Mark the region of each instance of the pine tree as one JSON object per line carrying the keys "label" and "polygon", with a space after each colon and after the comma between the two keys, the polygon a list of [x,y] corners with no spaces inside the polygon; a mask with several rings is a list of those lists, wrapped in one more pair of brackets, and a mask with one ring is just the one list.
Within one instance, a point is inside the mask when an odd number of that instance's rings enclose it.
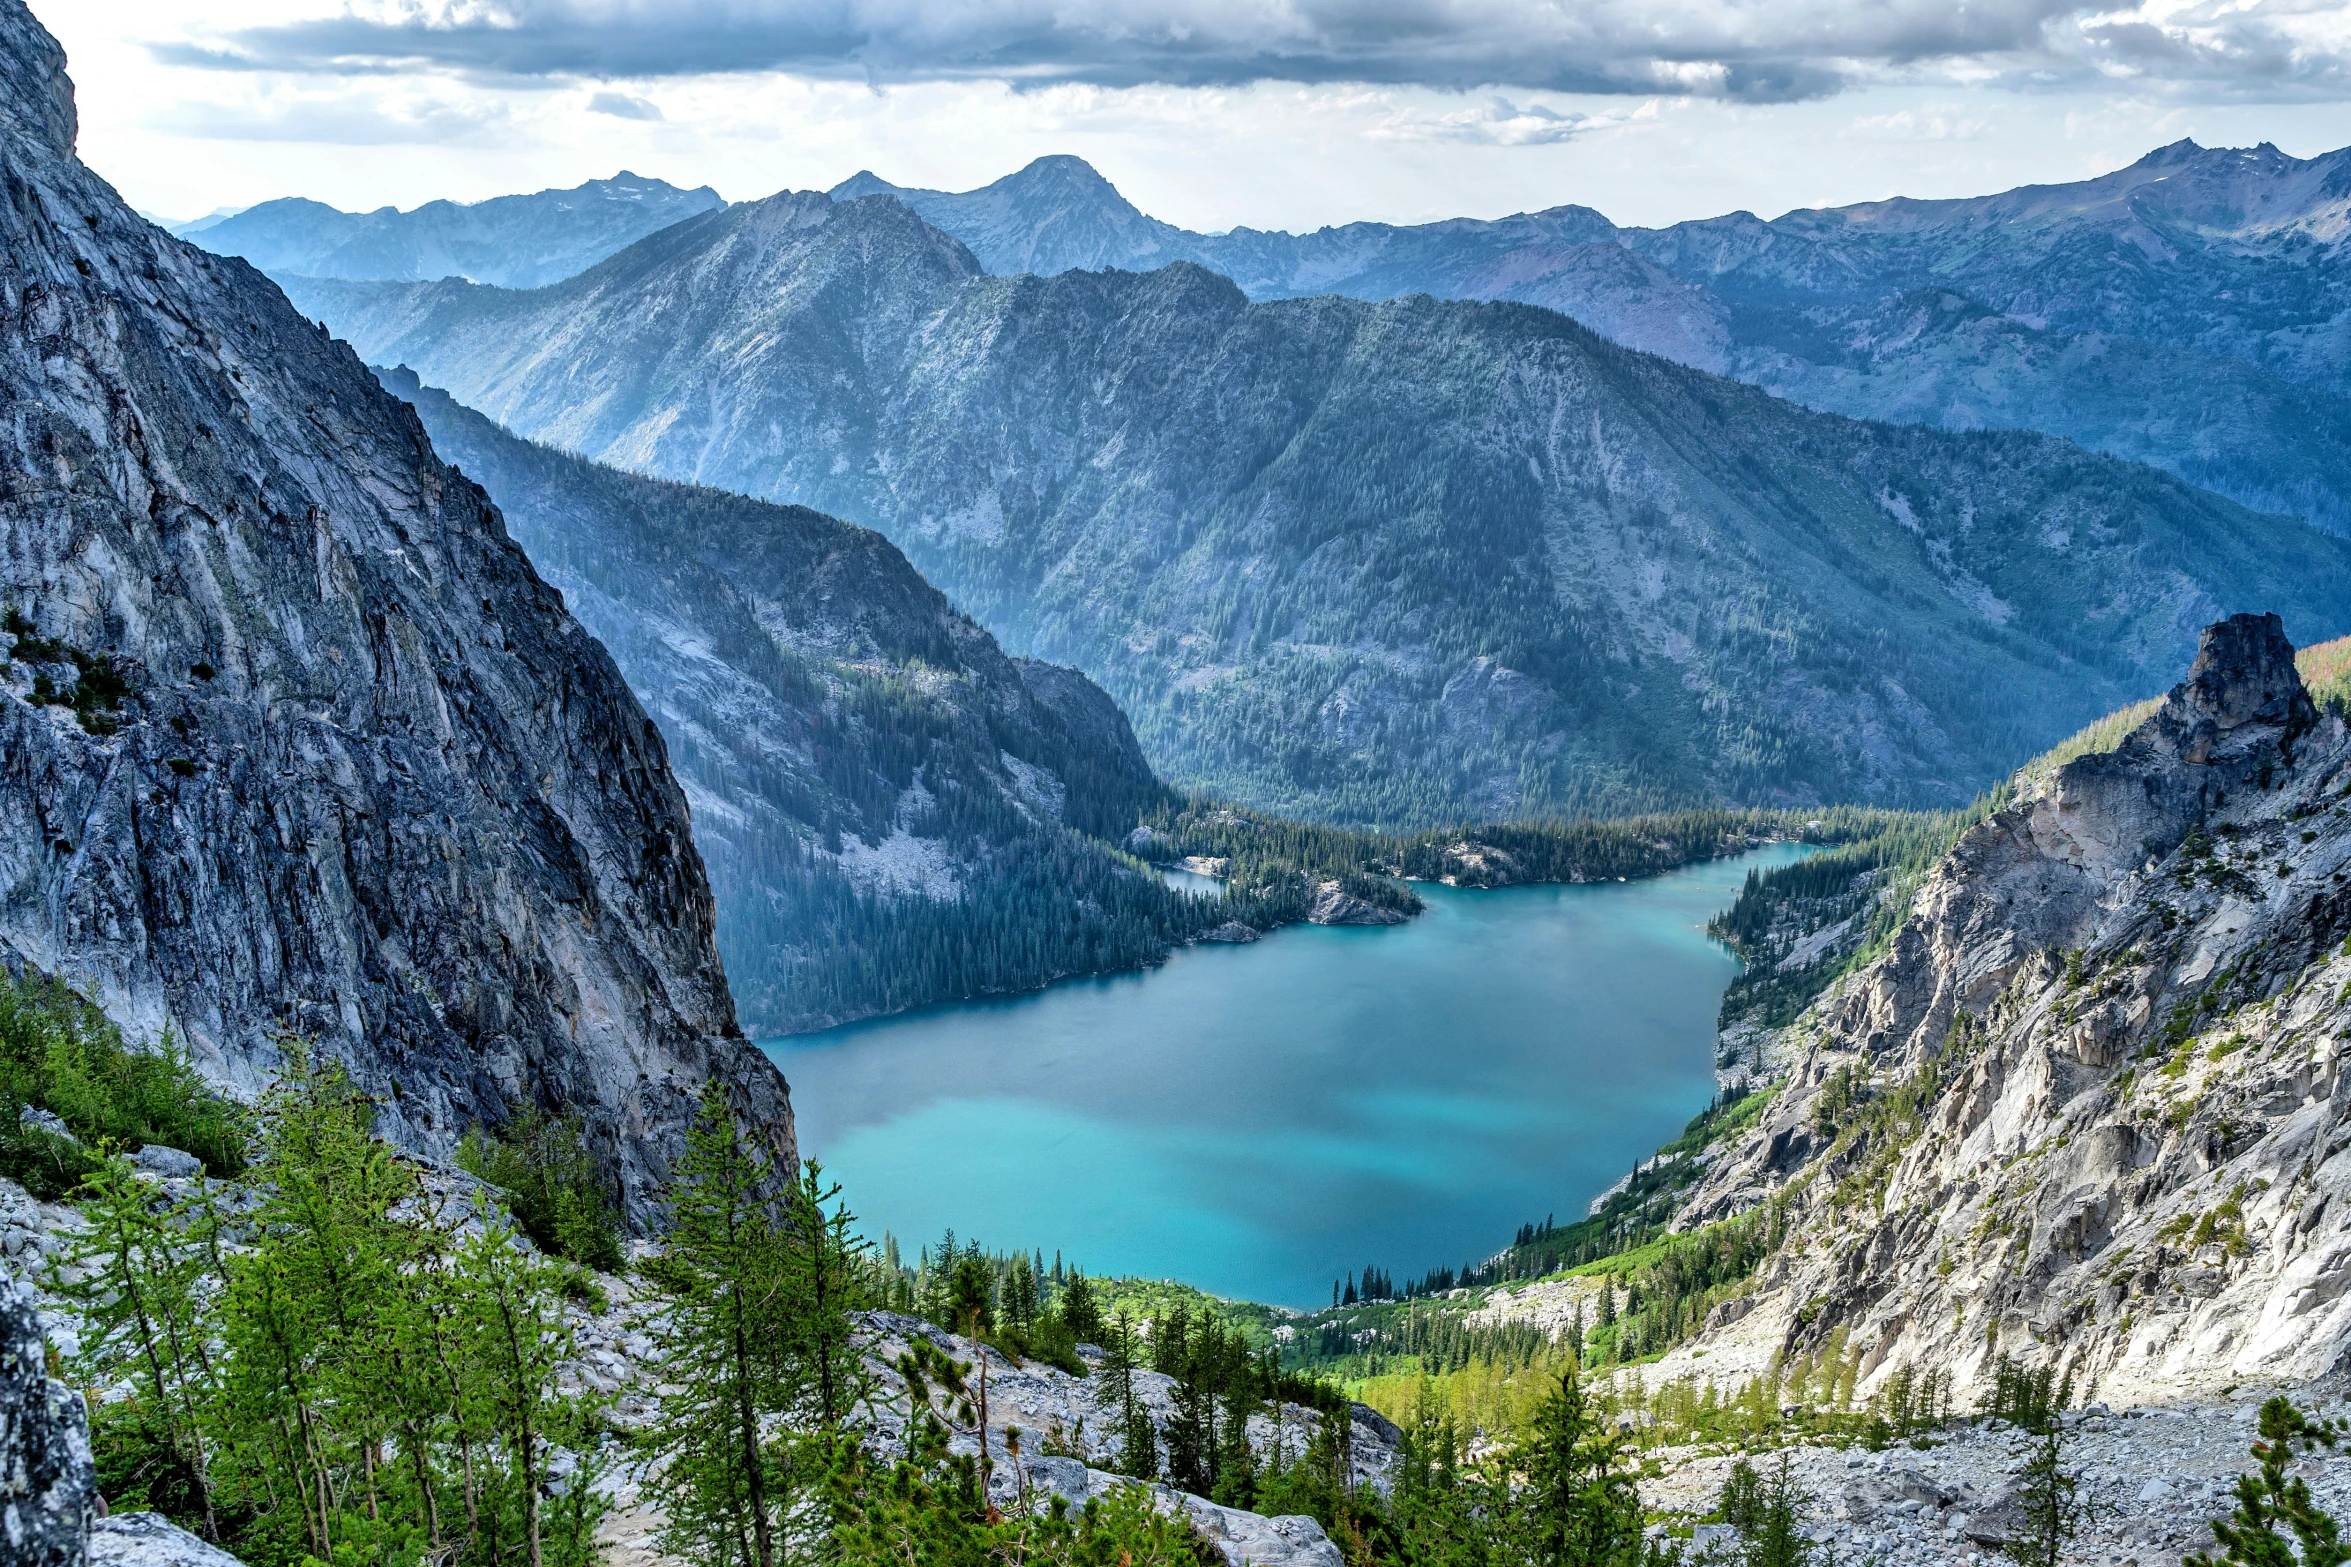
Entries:
{"label": "pine tree", "polygon": [[787,1376],[784,1397],[803,1423],[836,1430],[870,1393],[864,1359],[867,1336],[858,1326],[856,1313],[869,1306],[868,1245],[853,1232],[854,1218],[839,1201],[841,1186],[824,1182],[821,1165],[810,1160],[790,1192],[779,1237],[782,1290],[789,1306]]}
{"label": "pine tree", "polygon": [[2297,1440],[2307,1448],[2333,1446],[2341,1431],[2336,1421],[2311,1421],[2284,1397],[2271,1397],[2260,1410],[2260,1438],[2250,1449],[2260,1466],[2257,1473],[2240,1475],[2235,1488],[2236,1505],[2229,1520],[2214,1520],[2211,1525],[2221,1555],[2190,1555],[2185,1567],[2340,1567],[2351,1558],[2351,1551],[2342,1543],[2337,1520],[2316,1506],[2305,1479],[2287,1474]]}
{"label": "pine tree", "polygon": [[1525,1478],[1512,1500],[1513,1531],[1524,1560],[1535,1567],[1629,1567],[1643,1559],[1643,1508],[1623,1458],[1624,1438],[1611,1430],[1587,1397],[1579,1375],[1570,1368],[1537,1411],[1531,1433],[1513,1452],[1509,1466]]}
{"label": "pine tree", "polygon": [[1121,1307],[1106,1337],[1106,1357],[1103,1369],[1105,1413],[1115,1417],[1122,1445],[1116,1463],[1119,1472],[1145,1481],[1156,1477],[1158,1470],[1157,1442],[1146,1410],[1138,1397],[1134,1383],[1135,1361],[1133,1324],[1125,1308]]}
{"label": "pine tree", "polygon": [[660,1307],[645,1320],[657,1348],[663,1398],[651,1439],[662,1462],[651,1489],[667,1520],[661,1536],[664,1550],[693,1559],[776,1567],[781,1475],[760,1423],[792,1401],[784,1350],[792,1336],[784,1259],[774,1220],[779,1181],[770,1163],[748,1147],[718,1085],[706,1091],[670,1192],[671,1226],[664,1252],[644,1269]]}
{"label": "pine tree", "polygon": [[218,1236],[218,1216],[206,1187],[191,1201],[160,1207],[127,1158],[115,1155],[86,1177],[77,1195],[88,1223],[53,1282],[77,1307],[84,1326],[76,1363],[82,1381],[101,1386],[126,1378],[141,1392],[139,1415],[154,1426],[152,1438],[168,1452],[183,1475],[150,1479],[151,1486],[192,1491],[209,1540],[221,1539],[211,1487],[207,1417],[218,1394],[217,1369],[207,1347],[202,1298]]}
{"label": "pine tree", "polygon": [[1089,1281],[1082,1272],[1073,1270],[1068,1277],[1059,1307],[1059,1313],[1064,1324],[1076,1342],[1100,1344],[1103,1336],[1103,1321],[1099,1306]]}
{"label": "pine tree", "polygon": [[1240,1378],[1235,1378],[1226,1392],[1210,1499],[1225,1506],[1247,1510],[1254,1504],[1256,1487],[1256,1464],[1248,1433],[1248,1421],[1260,1408],[1260,1400],[1253,1396]]}
{"label": "pine tree", "polygon": [[2068,1546],[2088,1522],[2091,1510],[2078,1473],[2066,1460],[2062,1419],[2053,1415],[2042,1428],[2041,1437],[2019,1477],[2017,1496],[2024,1528],[2007,1549],[2025,1567],[2059,1567]]}
{"label": "pine tree", "polygon": [[1765,1481],[1742,1459],[1725,1485],[1722,1503],[1725,1519],[1741,1532],[1741,1567],[1811,1567],[1820,1552],[1804,1532],[1811,1500],[1794,1481],[1789,1456],[1784,1451],[1772,1479]]}
{"label": "pine tree", "polygon": [[[554,1268],[520,1246],[507,1226],[477,1195],[473,1237],[458,1250],[455,1269],[471,1357],[481,1371],[477,1391],[489,1415],[489,1426],[509,1460],[504,1489],[518,1507],[529,1567],[543,1567],[548,1558],[543,1496],[549,1485],[548,1457],[553,1437],[568,1436],[576,1451],[588,1446],[583,1429],[592,1417],[592,1407],[560,1393],[556,1369],[572,1355],[572,1337],[561,1309]],[[558,1562],[582,1561],[591,1558],[595,1515],[593,1469],[579,1464],[567,1477]]]}

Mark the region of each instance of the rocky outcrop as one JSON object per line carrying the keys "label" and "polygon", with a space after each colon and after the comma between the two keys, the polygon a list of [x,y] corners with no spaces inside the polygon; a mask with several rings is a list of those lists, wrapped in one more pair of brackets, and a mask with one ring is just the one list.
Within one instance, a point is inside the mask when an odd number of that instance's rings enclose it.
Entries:
{"label": "rocky outcrop", "polygon": [[2322,1376],[2351,1349],[2351,1085],[2341,1067],[2351,1005],[2351,737],[2340,718],[2313,710],[2276,617],[2241,615],[2207,629],[2190,676],[2113,751],[2067,762],[2041,790],[1974,827],[1929,877],[1887,954],[1838,985],[1800,1023],[1789,1078],[1752,1133],[1718,1153],[1681,1215],[1685,1226],[1777,1203],[1791,1241],[1764,1265],[1742,1314],[1668,1359],[1660,1374],[1737,1378],[1780,1355],[1838,1349],[1857,1358],[1863,1396],[1902,1367],[1939,1373],[1965,1408],[2005,1357],[2068,1370],[2080,1397],[2133,1402]]}
{"label": "rocky outcrop", "polygon": [[[1805,1529],[1836,1560],[1983,1565],[1994,1550],[2019,1542],[2026,1519],[2018,1478],[2040,1440],[2003,1422],[1964,1421],[1941,1427],[1928,1442],[1873,1453],[1856,1445],[1783,1448],[1796,1490],[1810,1501]],[[2146,1409],[2112,1409],[2097,1403],[2065,1421],[2064,1453],[2090,1509],[2066,1559],[2173,1567],[2188,1553],[2215,1550],[2209,1521],[2231,1513],[2235,1477],[2251,1468],[2261,1391],[2248,1388],[2229,1398]],[[1642,1484],[1643,1499],[1662,1512],[1694,1520],[1717,1513],[1722,1486],[1739,1455],[1713,1446],[1652,1450],[1649,1460],[1662,1472]],[[2351,1502],[2351,1474],[2339,1461],[2300,1465],[2318,1505],[2338,1518]],[[1735,1533],[1701,1524],[1692,1543],[1737,1546]],[[2344,1391],[2337,1382],[2303,1395],[2332,1409]]]}
{"label": "rocky outcrop", "polygon": [[45,1338],[31,1291],[0,1270],[0,1547],[0,1555],[17,1567],[80,1567],[90,1521],[97,1509],[97,1481],[91,1453],[87,1411],[80,1393],[49,1376]]}
{"label": "rocky outcrop", "polygon": [[0,560],[0,910],[0,950],[79,987],[142,1041],[172,1035],[211,1078],[248,1093],[276,1068],[288,1038],[309,1038],[378,1099],[380,1128],[412,1149],[446,1155],[466,1128],[535,1104],[576,1108],[641,1220],[705,1080],[718,1076],[782,1149],[793,1143],[785,1084],[740,1038],[712,935],[712,901],[662,741],[604,653],[533,570],[482,492],[438,459],[413,414],[246,263],[210,256],[145,224],[73,156],[73,104],[59,49],[18,0],[0,6]]}
{"label": "rocky outcrop", "polygon": [[[950,1452],[976,1457],[985,1438],[992,1500],[1008,1511],[1024,1502],[1042,1509],[1055,1494],[1076,1506],[1140,1482],[1111,1471],[1121,1446],[1116,1410],[1102,1405],[1107,1378],[1082,1377],[1038,1361],[1023,1361],[909,1315],[876,1310],[862,1317],[870,1391],[861,1415],[866,1437],[882,1457],[899,1457],[912,1411],[896,1363],[917,1339],[926,1340],[968,1368],[965,1383],[976,1390],[985,1369],[987,1418],[984,1433],[965,1423],[950,1437]],[[575,1313],[578,1355],[568,1372],[579,1390],[613,1397],[611,1419],[624,1430],[640,1427],[655,1409],[642,1370],[654,1352],[629,1279],[612,1279],[603,1309]],[[1311,1517],[1265,1517],[1155,1483],[1153,1500],[1163,1511],[1180,1514],[1235,1567],[1340,1567],[1341,1554]],[[625,1466],[615,1485],[616,1510],[599,1534],[608,1560],[620,1567],[673,1567],[653,1541],[662,1519],[643,1492],[643,1471]],[[1387,1488],[1399,1458],[1399,1429],[1363,1405],[1354,1405],[1349,1426],[1350,1481]],[[1250,1418],[1249,1437],[1260,1458],[1297,1462],[1324,1416],[1291,1403]],[[1133,1374],[1137,1401],[1160,1433],[1177,1417],[1174,1378],[1140,1369]],[[1103,1352],[1081,1345],[1079,1353],[1098,1369]]]}
{"label": "rocky outcrop", "polygon": [[240,1559],[208,1543],[155,1512],[136,1512],[102,1518],[92,1525],[88,1540],[88,1560],[92,1567],[243,1567]]}
{"label": "rocky outcrop", "polygon": [[1376,905],[1349,892],[1338,878],[1325,878],[1313,884],[1307,917],[1310,923],[1335,926],[1393,925],[1406,923],[1411,916],[1401,911]]}

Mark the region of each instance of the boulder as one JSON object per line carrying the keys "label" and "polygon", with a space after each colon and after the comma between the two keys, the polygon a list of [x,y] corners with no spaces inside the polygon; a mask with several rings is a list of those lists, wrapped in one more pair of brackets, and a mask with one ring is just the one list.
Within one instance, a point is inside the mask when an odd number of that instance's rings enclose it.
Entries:
{"label": "boulder", "polygon": [[14,1280],[0,1278],[0,1556],[15,1567],[80,1567],[98,1493],[82,1395],[48,1375],[45,1339],[30,1289]]}
{"label": "boulder", "polygon": [[88,1560],[90,1567],[244,1567],[240,1559],[175,1525],[159,1513],[143,1511],[100,1519],[89,1529]]}
{"label": "boulder", "polygon": [[187,1152],[159,1144],[147,1144],[134,1157],[135,1166],[142,1172],[168,1179],[191,1178],[204,1173],[201,1161]]}

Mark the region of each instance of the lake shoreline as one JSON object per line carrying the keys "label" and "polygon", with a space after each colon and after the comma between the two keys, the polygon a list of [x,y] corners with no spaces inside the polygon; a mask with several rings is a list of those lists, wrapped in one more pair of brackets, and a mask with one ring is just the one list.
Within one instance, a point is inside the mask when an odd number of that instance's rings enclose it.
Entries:
{"label": "lake shoreline", "polygon": [[760,1042],[792,1080],[806,1147],[848,1182],[852,1208],[905,1241],[947,1224],[995,1244],[1062,1249],[1093,1270],[1185,1279],[1215,1294],[1310,1309],[1329,1286],[1303,1277],[1378,1262],[1398,1275],[1492,1251],[1527,1217],[1571,1210],[1673,1135],[1714,1096],[1715,1008],[1738,964],[1703,928],[1735,896],[1748,868],[1795,857],[1784,843],[1624,882],[1531,883],[1505,888],[1430,887],[1430,909],[1411,924],[1379,928],[1375,963],[1362,927],[1291,925],[1217,958],[1189,945],[1150,969],[1072,977],[1046,989],[968,1000]]}

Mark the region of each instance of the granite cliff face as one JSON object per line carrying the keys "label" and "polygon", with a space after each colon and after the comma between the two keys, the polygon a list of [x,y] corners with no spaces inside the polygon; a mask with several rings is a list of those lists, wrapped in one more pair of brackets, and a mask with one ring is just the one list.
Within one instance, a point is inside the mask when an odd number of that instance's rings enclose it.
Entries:
{"label": "granite cliff face", "polygon": [[380,1099],[388,1136],[444,1155],[466,1128],[535,1104],[577,1108],[640,1217],[704,1080],[721,1076],[782,1147],[793,1138],[784,1082],[739,1036],[712,936],[712,900],[660,737],[601,649],[532,569],[481,491],[438,460],[414,415],[246,263],[212,257],[143,223],[73,156],[74,114],[60,50],[17,0],[0,2],[0,575],[9,661],[0,673],[0,946],[82,989],[142,1040],[174,1035],[208,1075],[249,1092],[277,1066],[286,1036],[307,1036]]}
{"label": "granite cliff face", "polygon": [[1861,1353],[1863,1395],[1902,1367],[1945,1374],[1966,1408],[2005,1357],[2070,1369],[2079,1396],[2123,1403],[2214,1394],[2239,1384],[2303,1382],[2335,1369],[2351,1345],[2351,1082],[2342,1065],[2351,1006],[2351,730],[2310,701],[2275,617],[2239,616],[2207,629],[2191,675],[2115,750],[2067,762],[2041,789],[1970,831],[1923,886],[1890,951],[1841,983],[1800,1022],[1789,1076],[1753,1134],[1719,1151],[1681,1216],[1687,1225],[1777,1202],[1793,1239],[1694,1344],[1668,1357],[1662,1375],[1735,1376],[1838,1336]]}
{"label": "granite cliff face", "polygon": [[876,528],[1006,645],[1082,669],[1120,701],[1161,772],[1274,810],[1377,825],[1615,810],[1696,800],[1960,803],[2035,750],[2169,676],[2206,620],[2251,603],[2277,606],[2303,637],[2351,629],[2351,550],[2290,520],[2256,517],[2171,479],[2035,436],[1956,436],[1837,420],[1609,343],[1555,313],[1516,305],[1320,298],[1257,303],[1198,266],[1001,279],[894,199],[799,193],[743,204],[661,232],[563,285],[521,293],[457,284],[297,284],[295,295],[381,363],[397,359],[518,433],[637,470],[813,507]]}
{"label": "granite cliff face", "polygon": [[1153,962],[1208,923],[1205,908],[1117,849],[1143,815],[1170,801],[1114,702],[1074,669],[1008,656],[875,533],[815,512],[623,473],[523,441],[398,369],[380,376],[419,411],[439,453],[489,489],[517,538],[606,648],[660,726],[695,813],[695,838],[710,872],[731,988],[746,1029],[779,1034],[964,995],[1032,987],[1069,973]]}

